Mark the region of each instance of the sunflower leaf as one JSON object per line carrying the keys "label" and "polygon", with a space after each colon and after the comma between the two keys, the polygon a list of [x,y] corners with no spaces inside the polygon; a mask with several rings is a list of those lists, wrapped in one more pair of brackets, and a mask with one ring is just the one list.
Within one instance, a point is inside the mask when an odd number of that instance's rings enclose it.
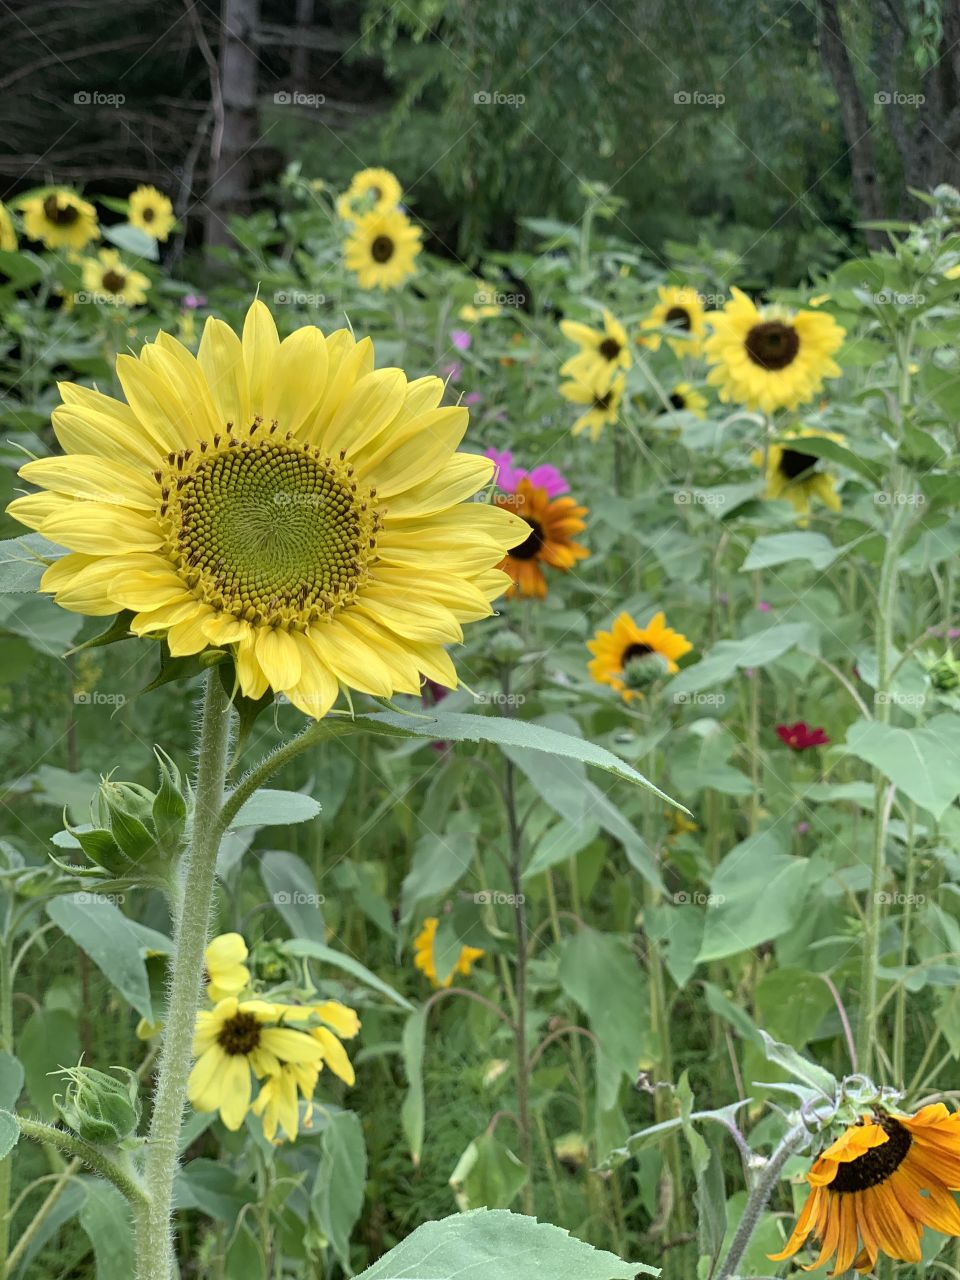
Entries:
{"label": "sunflower leaf", "polygon": [[815,1089],[829,1098],[835,1098],[838,1088],[837,1079],[824,1068],[812,1062],[790,1046],[774,1040],[767,1032],[760,1029],[759,1034],[762,1039],[767,1060],[782,1068],[796,1080]]}

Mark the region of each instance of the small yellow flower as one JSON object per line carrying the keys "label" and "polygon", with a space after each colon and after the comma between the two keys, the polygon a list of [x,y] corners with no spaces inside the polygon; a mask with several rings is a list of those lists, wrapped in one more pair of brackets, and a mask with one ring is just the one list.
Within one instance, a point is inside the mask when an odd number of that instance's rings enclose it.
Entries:
{"label": "small yellow flower", "polygon": [[705,309],[699,294],[692,287],[662,286],[658,288],[659,301],[640,326],[645,333],[645,343],[652,351],[659,348],[663,332],[669,333],[673,331],[682,336],[666,338],[669,346],[678,357],[699,355],[706,332]]}
{"label": "small yellow flower", "polygon": [[49,249],[65,248],[80,250],[100,235],[94,206],[66,189],[54,189],[45,194],[29,198],[20,204],[25,233],[28,238],[40,241]]}
{"label": "small yellow flower", "polygon": [[250,972],[245,963],[249,954],[246,943],[239,933],[231,932],[219,936],[212,940],[205,950],[205,963],[208,980],[207,995],[214,1004],[230,996],[237,997],[250,983]]}
{"label": "small yellow flower", "polygon": [[94,296],[95,302],[104,301],[113,305],[134,306],[144,303],[150,286],[150,279],[141,272],[131,269],[124,264],[118,251],[113,249],[101,249],[96,258],[88,258],[83,261],[82,274],[84,289]]}
{"label": "small yellow flower", "polygon": [[396,208],[382,212],[376,211],[361,216],[354,225],[352,232],[344,244],[345,264],[356,276],[360,287],[366,289],[377,288],[385,291],[399,287],[414,274],[416,259],[421,250],[421,230]]}
{"label": "small yellow flower", "polygon": [[[674,385],[668,398],[671,409],[676,412],[686,412],[702,420],[706,419],[708,403],[706,397],[692,387],[690,383],[682,382]],[[668,412],[663,407],[660,412]]]}
{"label": "small yellow flower", "polygon": [[593,679],[612,688],[628,702],[643,696],[638,682],[631,679],[635,667],[640,671],[652,659],[659,659],[660,668],[651,668],[651,673],[675,674],[679,669],[677,660],[693,649],[686,637],[667,626],[664,613],[657,612],[644,627],[638,627],[628,613],[622,612],[615,620],[610,632],[600,630],[586,646],[594,656],[587,667]]}
{"label": "small yellow flower", "polygon": [[[837,476],[822,468],[820,457],[803,451],[799,444],[805,438],[824,438],[844,443],[841,435],[819,431],[811,428],[799,428],[783,434],[781,443],[772,443],[768,449],[765,497],[772,500],[785,499],[794,507],[801,525],[808,523],[811,506],[816,499],[835,513],[841,509],[841,500],[836,490]],[[763,451],[758,449],[752,452],[752,460],[757,467],[763,465]]]}
{"label": "small yellow flower", "polygon": [[395,209],[402,199],[402,188],[394,174],[385,168],[367,168],[355,174],[347,191],[340,196],[337,203],[337,211],[340,217],[349,222],[357,222],[366,212],[387,213]]}
{"label": "small yellow flower", "polygon": [[171,201],[155,187],[147,185],[141,185],[133,191],[129,199],[129,220],[131,224],[159,242],[165,242],[176,223],[176,219]]}
{"label": "small yellow flower", "polygon": [[429,917],[424,922],[422,929],[414,941],[414,964],[430,981],[434,987],[447,988],[451,986],[455,975],[469,976],[473,964],[486,953],[482,949],[466,946],[462,947],[454,968],[441,984],[438,979],[435,961],[434,946],[439,920],[435,917]]}
{"label": "small yellow flower", "polygon": [[0,251],[13,252],[17,250],[17,238],[13,222],[10,213],[4,205],[0,202]]}
{"label": "small yellow flower", "polygon": [[617,369],[627,370],[633,365],[626,328],[606,309],[603,314],[604,330],[597,330],[579,322],[564,320],[560,322],[560,329],[564,336],[578,345],[580,350],[562,365],[560,371],[561,377],[569,377],[578,382],[590,383],[605,376],[612,376]]}
{"label": "small yellow flower", "polygon": [[572,403],[586,407],[586,411],[577,418],[572,427],[572,434],[577,435],[588,430],[592,441],[596,443],[604,427],[617,422],[625,386],[625,374],[619,373],[614,375],[600,371],[588,376],[586,380],[563,382],[559,388],[561,396]]}

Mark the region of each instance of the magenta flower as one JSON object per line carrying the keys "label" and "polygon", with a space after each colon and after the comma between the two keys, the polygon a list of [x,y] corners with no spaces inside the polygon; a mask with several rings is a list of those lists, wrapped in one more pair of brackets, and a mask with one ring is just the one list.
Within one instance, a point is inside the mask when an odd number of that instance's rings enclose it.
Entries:
{"label": "magenta flower", "polygon": [[526,473],[522,469],[514,468],[512,452],[506,450],[501,451],[491,448],[485,451],[484,456],[492,460],[497,468],[495,479],[497,486],[504,492],[511,493],[516,491],[520,481]]}
{"label": "magenta flower", "polygon": [[492,459],[498,468],[496,484],[503,492],[516,492],[521,480],[526,477],[534,486],[544,489],[550,499],[568,491],[570,487],[564,476],[554,466],[547,464],[541,464],[528,473],[526,469],[513,466],[513,452],[488,449],[483,456]]}
{"label": "magenta flower", "polygon": [[193,310],[201,308],[207,305],[207,300],[206,295],[190,293],[183,297],[182,302],[182,306],[189,310]]}
{"label": "magenta flower", "polygon": [[444,377],[449,380],[455,382],[459,381],[463,371],[461,362],[457,361],[453,361],[442,367],[441,372]]}
{"label": "magenta flower", "polygon": [[470,349],[472,341],[471,335],[468,331],[460,329],[454,329],[451,333],[451,340],[454,346],[458,350],[464,352]]}
{"label": "magenta flower", "polygon": [[547,464],[543,464],[530,471],[528,478],[533,485],[544,489],[551,498],[570,491],[570,486],[563,475],[554,466]]}
{"label": "magenta flower", "polygon": [[766,601],[762,600],[757,603],[757,610],[761,612],[766,613],[771,610],[771,605]]}
{"label": "magenta flower", "polygon": [[466,394],[464,398],[464,404],[472,406],[481,402],[483,397],[480,392],[475,391]]}

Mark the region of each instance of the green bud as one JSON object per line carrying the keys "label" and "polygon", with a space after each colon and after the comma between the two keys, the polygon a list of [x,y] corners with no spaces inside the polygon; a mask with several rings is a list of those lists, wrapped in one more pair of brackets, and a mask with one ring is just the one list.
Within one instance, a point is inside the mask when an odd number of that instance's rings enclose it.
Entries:
{"label": "green bud", "polygon": [[66,1126],[86,1141],[103,1145],[115,1145],[135,1134],[139,1125],[141,1112],[138,1081],[134,1072],[116,1066],[112,1070],[127,1078],[121,1079],[81,1065],[63,1069],[59,1072],[69,1080],[64,1094],[54,1096],[53,1103]]}
{"label": "green bud", "polygon": [[169,854],[176,852],[182,840],[187,814],[187,808],[180,771],[170,757],[155,747],[160,773],[160,786],[153,801],[151,814],[158,841]]}
{"label": "green bud", "polygon": [[933,688],[940,692],[947,692],[955,690],[960,686],[960,662],[950,657],[944,657],[935,662],[927,671]]}
{"label": "green bud", "polygon": [[493,637],[490,643],[489,652],[494,661],[505,666],[513,666],[518,662],[525,652],[525,646],[520,636],[515,632],[509,629],[504,629],[497,632]]}
{"label": "green bud", "polygon": [[623,675],[624,683],[628,689],[635,691],[644,691],[668,674],[669,670],[667,660],[657,653],[649,653],[632,658],[623,669]]}

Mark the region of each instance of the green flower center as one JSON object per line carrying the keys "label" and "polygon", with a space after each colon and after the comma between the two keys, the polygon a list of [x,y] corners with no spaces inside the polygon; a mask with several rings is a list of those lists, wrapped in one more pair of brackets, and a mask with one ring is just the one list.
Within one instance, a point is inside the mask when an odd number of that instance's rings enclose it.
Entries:
{"label": "green flower center", "polygon": [[690,331],[692,327],[692,323],[690,315],[686,308],[678,306],[670,307],[665,316],[665,322],[667,326],[674,327],[686,331]]}
{"label": "green flower center", "polygon": [[779,321],[766,321],[753,326],[746,335],[745,348],[748,356],[755,364],[768,371],[782,370],[791,364],[799,352],[800,346],[799,336],[793,326]]}
{"label": "green flower center", "polygon": [[61,198],[54,193],[45,198],[43,205],[44,214],[47,220],[58,226],[69,226],[75,223],[80,217],[80,210],[70,203],[61,203]]}
{"label": "green flower center", "polygon": [[789,448],[783,448],[779,462],[779,469],[782,475],[791,481],[796,479],[815,468],[819,460],[817,456],[808,454]]}
{"label": "green flower center", "polygon": [[370,248],[371,255],[375,262],[380,264],[384,264],[392,258],[395,250],[395,244],[391,237],[384,235],[379,235],[373,241]]}
{"label": "green flower center", "polygon": [[261,1037],[261,1026],[257,1019],[251,1014],[238,1011],[230,1019],[226,1020],[217,1036],[218,1043],[225,1053],[232,1056],[248,1055],[258,1048]]}
{"label": "green flower center", "polygon": [[862,1191],[886,1182],[906,1158],[912,1144],[912,1139],[908,1130],[891,1116],[878,1117],[877,1122],[888,1135],[888,1141],[880,1146],[871,1149],[852,1161],[840,1163],[833,1181],[828,1190],[840,1193]]}
{"label": "green flower center", "polygon": [[167,552],[189,589],[215,609],[252,623],[300,630],[331,615],[355,598],[374,558],[379,518],[373,507],[375,489],[361,490],[343,459],[324,458],[316,447],[296,441],[291,434],[275,442],[276,422],[267,427],[257,419],[244,440],[232,433],[214,438],[211,456],[202,456],[210,447],[168,455],[169,469],[155,473],[163,494],[160,512],[167,538]]}

